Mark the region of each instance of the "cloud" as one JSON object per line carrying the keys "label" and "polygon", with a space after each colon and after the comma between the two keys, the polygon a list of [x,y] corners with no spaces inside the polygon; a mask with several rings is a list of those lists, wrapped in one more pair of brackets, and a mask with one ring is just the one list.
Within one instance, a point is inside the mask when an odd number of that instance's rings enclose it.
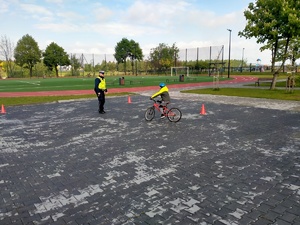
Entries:
{"label": "cloud", "polygon": [[124,13],[124,20],[131,23],[140,24],[159,27],[164,27],[172,24],[176,18],[178,14],[182,12],[182,15],[184,15],[185,8],[189,5],[182,1],[153,1],[149,2],[141,1],[135,1]]}
{"label": "cloud", "polygon": [[114,13],[113,12],[113,11],[108,8],[101,6],[99,6],[95,8],[92,12],[93,19],[94,17],[96,21],[102,23],[112,20],[114,15],[116,14]]}
{"label": "cloud", "polygon": [[49,31],[54,32],[60,32],[64,33],[69,32],[75,32],[80,31],[80,27],[79,26],[75,24],[65,23],[40,23],[42,24],[37,24],[34,26],[38,29],[40,29]]}
{"label": "cloud", "polygon": [[5,0],[6,1],[0,0],[0,13],[3,13],[8,12],[9,8],[9,5],[7,1]]}
{"label": "cloud", "polygon": [[47,3],[51,3],[52,5],[52,3],[57,4],[63,4],[63,1],[65,0],[46,0]]}
{"label": "cloud", "polygon": [[33,16],[36,15],[50,16],[54,15],[53,14],[51,11],[44,7],[32,4],[20,4],[21,9]]}
{"label": "cloud", "polygon": [[65,21],[74,21],[74,23],[77,23],[82,20],[86,18],[84,16],[79,14],[75,12],[69,11],[64,11],[62,12],[58,12],[57,15],[59,18],[64,20]]}

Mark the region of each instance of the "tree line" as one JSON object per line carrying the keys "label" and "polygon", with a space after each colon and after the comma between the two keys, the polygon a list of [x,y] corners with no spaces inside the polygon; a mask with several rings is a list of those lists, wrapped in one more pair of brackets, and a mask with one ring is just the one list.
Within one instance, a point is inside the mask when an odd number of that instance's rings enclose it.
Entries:
{"label": "tree line", "polygon": [[[239,32],[239,37],[252,38],[256,38],[258,44],[263,44],[260,50],[262,51],[266,49],[271,50],[272,58],[271,66],[273,74],[273,81],[270,89],[275,89],[276,82],[279,72],[284,66],[287,60],[290,60],[292,67],[296,66],[295,61],[300,58],[300,1],[298,0],[258,0],[253,3],[249,3],[248,8],[243,12],[247,22],[244,30]],[[275,70],[275,65],[276,61],[281,63],[280,67]]]}
{"label": "tree line", "polygon": [[[150,55],[146,59],[139,44],[133,40],[129,40],[125,37],[115,45],[115,52],[113,55],[116,61],[113,62],[104,60],[100,63],[96,65],[89,63],[83,63],[83,53],[80,59],[74,54],[69,54],[60,46],[53,42],[47,46],[44,52],[39,49],[38,44],[29,34],[25,34],[18,42],[15,48],[7,36],[2,36],[0,46],[1,52],[5,59],[5,67],[8,77],[21,77],[21,75],[16,72],[16,67],[23,69],[27,69],[31,78],[33,75],[33,69],[48,73],[54,71],[55,76],[59,77],[59,70],[62,66],[66,66],[70,65],[71,70],[70,72],[72,76],[77,75],[82,71],[86,72],[89,74],[93,73],[98,70],[104,70],[109,71],[114,74],[121,71],[125,73],[129,72],[136,75],[142,71],[149,73],[153,72],[158,73],[169,73],[172,66],[185,66],[196,71],[207,70],[210,66],[210,60],[199,60],[181,61],[178,55],[179,49],[175,44],[168,46],[167,44],[161,43],[155,48],[151,49]],[[20,71],[23,75],[23,70]]]}

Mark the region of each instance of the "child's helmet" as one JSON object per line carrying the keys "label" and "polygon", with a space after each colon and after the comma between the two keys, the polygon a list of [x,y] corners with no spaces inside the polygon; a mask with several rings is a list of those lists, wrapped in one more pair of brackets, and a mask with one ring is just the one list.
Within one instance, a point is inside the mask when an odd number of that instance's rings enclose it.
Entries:
{"label": "child's helmet", "polygon": [[159,85],[161,88],[166,86],[165,83],[160,83]]}

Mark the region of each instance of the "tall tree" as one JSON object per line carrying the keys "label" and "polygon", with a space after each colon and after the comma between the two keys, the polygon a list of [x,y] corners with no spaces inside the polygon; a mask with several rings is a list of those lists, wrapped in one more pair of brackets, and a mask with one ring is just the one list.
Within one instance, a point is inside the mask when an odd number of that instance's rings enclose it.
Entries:
{"label": "tall tree", "polygon": [[70,62],[70,63],[72,67],[71,66],[72,76],[74,76],[79,75],[80,71],[77,71],[80,69],[81,65],[80,61],[77,57],[76,59],[76,55],[71,55]]}
{"label": "tall tree", "polygon": [[32,77],[32,72],[33,68],[37,63],[41,61],[42,52],[39,48],[37,43],[30,35],[26,34],[17,42],[17,47],[16,45],[14,56],[16,64],[22,67],[28,68],[30,72],[30,77]]}
{"label": "tall tree", "polygon": [[64,49],[56,44],[56,43],[53,42],[49,45],[48,45],[44,53],[43,52],[44,59],[44,63],[48,68],[51,72],[53,69],[53,68],[55,69],[56,77],[58,77],[58,66],[66,65],[70,65],[70,61],[68,55],[64,50]]}
{"label": "tall tree", "polygon": [[[244,13],[247,23],[243,31],[239,32],[239,36],[249,38],[255,37],[257,39],[257,43],[265,45],[260,50],[270,49],[272,53],[272,70],[274,75],[271,89],[274,89],[276,85],[276,80],[279,73],[288,57],[288,51],[291,40],[300,37],[300,0],[258,0],[254,3],[250,3]],[[274,70],[275,62],[281,59],[281,65],[276,71]],[[282,50],[280,54],[280,49]]]}
{"label": "tall tree", "polygon": [[150,61],[153,68],[160,70],[164,70],[169,68],[173,65],[176,66],[176,60],[178,60],[180,58],[178,57],[179,49],[176,47],[175,42],[170,48],[167,44],[161,43],[155,48],[151,49],[151,51],[149,57],[149,61]]}
{"label": "tall tree", "polygon": [[5,69],[7,73],[7,77],[11,77],[9,76],[13,73],[14,67],[13,59],[14,53],[14,45],[6,35],[2,36],[1,35],[0,46],[0,56],[2,56],[4,58],[5,62]]}
{"label": "tall tree", "polygon": [[288,52],[289,50],[288,56],[291,61],[292,68],[293,67],[297,66],[296,65],[296,60],[300,58],[300,37],[298,38],[296,38],[292,40],[290,44],[289,48]]}
{"label": "tall tree", "polygon": [[134,66],[134,62],[141,61],[143,59],[143,55],[142,50],[139,45],[140,44],[132,40],[130,40],[129,45],[130,43],[130,47],[129,50],[130,48],[129,56],[131,60],[132,70],[133,75],[134,73],[134,67],[136,67],[136,76],[137,74],[137,65]]}
{"label": "tall tree", "polygon": [[114,56],[118,64],[123,63],[124,63],[124,70],[126,75],[126,61],[128,57],[130,58],[132,67],[133,75],[134,73],[134,61],[137,60],[142,60],[143,58],[143,53],[138,43],[133,40],[128,40],[127,38],[123,38],[120,42],[119,41],[115,47],[115,52]]}

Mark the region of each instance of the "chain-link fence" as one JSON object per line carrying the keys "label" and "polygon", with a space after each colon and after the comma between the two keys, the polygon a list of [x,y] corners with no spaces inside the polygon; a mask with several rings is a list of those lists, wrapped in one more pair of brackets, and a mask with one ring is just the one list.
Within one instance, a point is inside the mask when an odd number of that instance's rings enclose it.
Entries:
{"label": "chain-link fence", "polygon": [[223,58],[224,54],[224,46],[211,46],[209,47],[194,48],[184,49],[179,49],[177,56],[175,54],[169,68],[163,68],[158,67],[153,63],[149,53],[144,53],[143,60],[130,60],[130,58],[127,59],[126,64],[122,63],[117,63],[117,62],[113,54],[97,54],[75,53],[70,53],[69,56],[71,57],[75,57],[81,66],[79,70],[80,70],[81,75],[93,76],[100,70],[105,70],[110,75],[131,74],[135,75],[142,74],[170,74],[170,68],[176,66],[186,66],[190,68],[190,73],[206,73],[210,71],[218,69],[218,70],[223,69],[225,63]]}

